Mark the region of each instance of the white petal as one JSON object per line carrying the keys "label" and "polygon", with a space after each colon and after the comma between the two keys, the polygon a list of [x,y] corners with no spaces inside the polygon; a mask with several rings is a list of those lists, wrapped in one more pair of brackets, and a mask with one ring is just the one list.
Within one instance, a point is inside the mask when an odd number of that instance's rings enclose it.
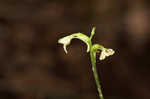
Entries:
{"label": "white petal", "polygon": [[65,44],[64,43],[63,47],[66,54],[67,54],[67,49]]}
{"label": "white petal", "polygon": [[104,60],[105,58],[114,54],[116,52],[112,49],[104,49],[104,51],[103,49],[99,58],[100,60]]}
{"label": "white petal", "polygon": [[100,57],[99,58],[100,60],[104,60],[106,57],[105,53],[106,52],[102,51]]}

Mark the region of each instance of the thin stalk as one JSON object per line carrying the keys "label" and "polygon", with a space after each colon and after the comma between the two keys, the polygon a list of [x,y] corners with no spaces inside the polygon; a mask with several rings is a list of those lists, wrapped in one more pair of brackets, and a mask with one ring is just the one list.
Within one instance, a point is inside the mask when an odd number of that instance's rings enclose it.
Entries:
{"label": "thin stalk", "polygon": [[96,67],[96,55],[91,49],[90,52],[90,56],[92,65],[92,69],[93,73],[96,83],[97,88],[99,95],[100,99],[104,99],[102,92],[102,91],[99,78],[98,75]]}

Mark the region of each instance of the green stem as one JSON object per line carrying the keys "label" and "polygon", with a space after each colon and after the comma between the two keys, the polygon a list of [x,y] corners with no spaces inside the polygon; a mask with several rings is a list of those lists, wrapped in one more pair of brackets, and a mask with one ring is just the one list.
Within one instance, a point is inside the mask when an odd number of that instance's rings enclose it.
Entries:
{"label": "green stem", "polygon": [[96,82],[97,88],[99,95],[100,99],[104,99],[102,92],[102,91],[99,78],[98,75],[96,67],[96,53],[92,50],[90,50],[90,55],[92,66],[93,74]]}

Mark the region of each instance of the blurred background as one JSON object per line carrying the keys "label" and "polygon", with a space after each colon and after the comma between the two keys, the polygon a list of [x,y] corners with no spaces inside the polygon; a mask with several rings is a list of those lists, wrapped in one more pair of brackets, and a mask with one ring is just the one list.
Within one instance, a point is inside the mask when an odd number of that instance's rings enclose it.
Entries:
{"label": "blurred background", "polygon": [[68,46],[68,54],[65,54],[62,45],[58,44],[57,40],[62,37],[72,33],[81,32],[89,36],[92,26],[96,26],[96,33],[93,42],[102,44],[106,47],[114,49],[116,52],[112,57],[108,57],[103,61],[97,61],[98,72],[101,79],[102,88],[105,99],[150,99],[150,64],[149,60],[150,54],[150,11],[150,0],[0,0],[0,99],[73,99],[99,99],[91,68],[90,59],[89,54],[86,53],[86,45],[82,42],[78,40],[73,40],[70,46]]}

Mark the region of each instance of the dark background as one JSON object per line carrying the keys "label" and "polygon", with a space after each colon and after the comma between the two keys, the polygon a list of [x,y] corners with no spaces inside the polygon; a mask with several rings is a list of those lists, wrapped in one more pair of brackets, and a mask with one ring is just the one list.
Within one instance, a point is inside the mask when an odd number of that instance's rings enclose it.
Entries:
{"label": "dark background", "polygon": [[62,45],[58,44],[57,40],[62,37],[77,32],[82,32],[89,36],[93,25],[97,27],[93,42],[101,44],[109,48],[113,48],[116,52],[113,56],[108,58],[103,61],[97,61],[97,66],[103,89],[105,99],[150,99],[150,59],[149,61],[150,53],[150,1],[148,0],[0,0],[0,99],[99,99],[94,79],[92,73],[89,54],[86,53],[86,45],[82,42],[78,40],[73,40],[71,44],[68,48],[68,55],[65,54]]}

